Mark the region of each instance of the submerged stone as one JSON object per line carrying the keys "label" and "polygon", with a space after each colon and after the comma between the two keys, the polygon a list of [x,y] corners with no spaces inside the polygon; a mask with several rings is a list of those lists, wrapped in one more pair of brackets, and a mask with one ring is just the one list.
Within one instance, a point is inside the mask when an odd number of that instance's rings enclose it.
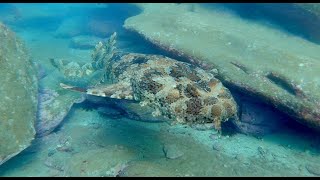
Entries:
{"label": "submerged stone", "polygon": [[81,103],[84,99],[80,94],[73,92],[61,92],[60,87],[55,84],[59,76],[54,72],[44,77],[46,78],[41,79],[40,83],[42,87],[39,92],[39,101],[37,119],[35,127],[36,127],[37,136],[40,137],[47,135],[53,131],[57,127],[61,124],[69,112],[74,103]]}
{"label": "submerged stone", "polygon": [[0,37],[1,41],[0,46],[0,85],[1,98],[0,105],[0,165],[2,164],[12,157],[19,153],[30,145],[32,140],[34,139],[35,131],[34,125],[36,118],[38,98],[38,86],[37,71],[28,54],[24,45],[18,37],[4,25],[0,22]]}
{"label": "submerged stone", "polygon": [[319,94],[320,82],[319,76],[320,62],[318,59],[320,55],[320,47],[308,41],[264,25],[243,19],[230,13],[212,9],[209,10],[201,5],[191,4],[137,4],[144,11],[140,14],[129,18],[125,21],[124,27],[129,30],[136,32],[159,47],[187,61],[207,69],[214,68],[218,69],[218,77],[227,87],[231,87],[260,99],[286,113],[300,122],[313,128],[320,129],[320,92]]}
{"label": "submerged stone", "polygon": [[240,103],[239,102],[241,109],[240,121],[235,121],[234,124],[239,132],[249,135],[252,135],[258,137],[262,137],[265,135],[270,134],[285,128],[286,122],[287,122],[289,118],[282,113],[278,112],[277,111],[277,110],[271,107],[261,103],[250,100],[252,99],[244,98],[242,96]]}

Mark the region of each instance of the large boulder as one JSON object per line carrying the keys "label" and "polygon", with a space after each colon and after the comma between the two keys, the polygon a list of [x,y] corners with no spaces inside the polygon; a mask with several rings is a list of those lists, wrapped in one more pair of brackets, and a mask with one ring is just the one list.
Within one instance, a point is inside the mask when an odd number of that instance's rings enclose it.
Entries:
{"label": "large boulder", "polygon": [[320,46],[299,37],[294,36],[266,25],[243,19],[233,14],[212,8],[210,10],[200,5],[192,4],[155,4],[137,4],[143,11],[143,12],[126,20],[124,26],[127,29],[138,33],[159,47],[169,52],[179,58],[209,69],[213,67],[217,68],[219,72],[219,77],[225,85],[236,89],[260,99],[286,113],[300,122],[313,128],[320,129],[320,81],[319,76],[320,62],[318,58],[320,57]]}
{"label": "large boulder", "polygon": [[0,75],[0,90],[1,94],[0,109],[0,165],[23,150],[29,146],[35,135],[35,130],[34,125],[36,118],[38,98],[38,86],[37,71],[28,54],[24,45],[18,37],[11,31],[7,27],[1,23],[0,26],[0,37],[1,41],[0,46],[0,68],[1,66]]}
{"label": "large boulder", "polygon": [[37,137],[42,137],[47,135],[51,133],[57,127],[61,124],[71,109],[74,103],[81,103],[84,99],[81,93],[62,90],[58,83],[63,80],[62,79],[58,72],[54,71],[45,77],[40,80],[39,101],[37,119],[35,127],[36,127],[36,131]]}

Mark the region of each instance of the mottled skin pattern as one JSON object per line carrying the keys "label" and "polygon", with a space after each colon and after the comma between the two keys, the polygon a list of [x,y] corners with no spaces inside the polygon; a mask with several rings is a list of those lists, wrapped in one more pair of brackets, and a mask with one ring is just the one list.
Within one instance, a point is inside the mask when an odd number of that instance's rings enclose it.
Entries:
{"label": "mottled skin pattern", "polygon": [[[121,56],[120,60],[116,61],[112,64],[108,76],[113,83],[110,85],[98,86],[84,91],[88,94],[98,96],[109,97],[119,99],[125,99],[139,101],[141,106],[147,106],[154,109],[152,115],[157,117],[161,115],[171,120],[181,123],[199,124],[204,123],[214,122],[214,125],[217,130],[221,130],[221,123],[232,117],[237,118],[237,106],[231,94],[213,74],[186,63],[180,62],[170,58],[158,55],[149,55],[130,53],[125,55]],[[69,89],[78,90],[74,87],[69,87]]]}

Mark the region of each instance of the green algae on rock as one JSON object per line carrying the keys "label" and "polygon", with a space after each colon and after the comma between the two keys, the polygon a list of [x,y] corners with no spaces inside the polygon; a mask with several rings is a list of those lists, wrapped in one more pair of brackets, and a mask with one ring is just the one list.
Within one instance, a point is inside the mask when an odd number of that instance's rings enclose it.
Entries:
{"label": "green algae on rock", "polygon": [[35,132],[34,124],[36,119],[38,97],[38,86],[37,71],[35,66],[32,62],[24,45],[19,38],[16,37],[15,33],[11,31],[4,25],[0,22],[0,37],[1,41],[0,46],[0,68],[1,66],[0,75],[0,85],[1,83],[0,91],[2,97],[0,103],[0,112],[1,116],[0,121],[0,165],[29,146],[34,138]]}
{"label": "green algae on rock", "polygon": [[220,79],[226,86],[235,88],[253,96],[259,98],[292,116],[300,122],[313,128],[320,129],[320,95],[319,91],[320,85],[320,62],[318,59],[320,55],[320,48],[319,46],[301,38],[293,36],[283,32],[261,24],[245,20],[230,13],[212,9],[208,10],[200,5],[192,4],[137,4],[144,11],[140,14],[129,18],[125,21],[124,27],[129,30],[136,32],[159,47],[172,53],[173,55],[182,57],[186,59],[190,62],[206,68],[214,67],[218,69]]}

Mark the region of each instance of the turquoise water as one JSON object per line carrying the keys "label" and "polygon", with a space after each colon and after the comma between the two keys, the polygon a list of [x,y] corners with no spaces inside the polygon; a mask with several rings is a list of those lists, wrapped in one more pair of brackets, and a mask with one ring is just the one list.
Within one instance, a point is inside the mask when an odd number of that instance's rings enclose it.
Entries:
{"label": "turquoise water", "polygon": [[[0,177],[13,176],[131,176],[320,176],[319,158],[320,138],[317,125],[311,126],[305,120],[295,119],[292,112],[285,111],[292,105],[283,105],[281,100],[274,102],[268,99],[269,95],[267,91],[259,90],[249,93],[226,80],[223,73],[228,74],[228,67],[213,63],[221,74],[216,77],[230,90],[239,111],[238,116],[246,128],[241,130],[231,119],[222,125],[222,132],[215,129],[212,123],[203,124],[191,123],[187,124],[176,122],[158,120],[149,113],[146,106],[141,107],[137,104],[130,106],[127,101],[110,98],[83,96],[84,92],[75,92],[62,89],[59,84],[64,83],[85,88],[95,86],[102,76],[98,73],[94,76],[70,79],[62,73],[70,73],[53,63],[53,59],[82,65],[91,62],[96,45],[100,42],[106,42],[116,31],[116,56],[110,61],[129,53],[140,53],[146,55],[163,55],[182,62],[193,63],[188,58],[169,49],[175,48],[183,52],[190,47],[204,47],[201,51],[193,52],[198,58],[209,63],[213,61],[205,59],[206,54],[218,54],[220,58],[240,58],[239,54],[251,58],[260,53],[274,56],[279,55],[278,59],[289,57],[294,60],[301,58],[302,62],[297,67],[313,66],[315,69],[319,64],[312,58],[317,56],[319,43],[319,35],[314,29],[319,25],[319,16],[292,4],[261,4],[255,3],[236,4],[212,3],[188,5],[184,4],[164,6],[160,9],[155,5],[116,3],[59,3],[27,4],[1,3],[0,8],[0,21],[24,42],[32,61],[37,64],[37,77],[39,83],[37,118],[34,124],[37,134],[27,147],[0,165]],[[151,32],[147,24],[136,22],[130,25],[138,30],[129,31],[129,19],[144,12],[152,14],[145,21],[164,23],[159,26],[159,32]],[[192,43],[189,32],[195,35],[211,32],[209,28],[225,22],[225,26],[216,28],[211,38],[218,38],[211,47],[209,41],[202,44]],[[234,66],[246,73],[253,71],[258,73],[267,69],[274,70],[274,65],[259,64],[254,61],[247,66],[239,63]],[[295,90],[288,83],[272,90],[281,92],[289,90],[289,95],[280,96],[291,102],[301,102]],[[318,74],[298,70],[303,80],[314,83],[314,88],[318,87]],[[186,34],[174,35],[175,31],[171,31],[161,39],[160,33],[167,28],[179,23]],[[185,25],[184,16],[192,18],[211,17],[212,13],[222,15],[214,21],[193,21]],[[310,89],[305,96],[313,98],[314,107],[320,104],[317,100],[319,96]],[[164,22],[152,17],[161,13],[165,8],[169,9],[170,19],[163,13]],[[302,41],[306,50],[300,50],[308,53],[296,55]],[[8,137],[18,137],[17,132],[9,131]],[[0,126],[7,126],[5,113],[1,112],[4,120]],[[250,50],[265,46],[266,52]],[[287,83],[282,78],[276,77],[276,83]],[[19,143],[19,140],[12,142],[4,138],[1,143]],[[293,42],[292,49],[282,48]],[[233,45],[231,50],[220,48],[229,45]],[[50,128],[47,133],[41,135],[42,129]],[[251,44],[245,50],[241,49],[245,43]],[[278,49],[268,52],[269,45]],[[237,22],[238,28],[232,28],[232,22]],[[281,72],[291,71],[278,66]],[[103,64],[103,68],[96,70],[102,72],[107,65]],[[298,75],[294,72],[292,83]],[[253,32],[265,32],[259,36]],[[179,46],[187,42],[191,46]],[[261,92],[266,94],[265,98],[260,97]],[[275,43],[276,38],[285,40]],[[154,41],[163,43],[164,48]],[[300,86],[306,87],[301,79]],[[318,110],[315,108],[315,122]],[[102,82],[106,85],[114,82]],[[213,46],[218,50],[209,49]],[[267,44],[273,41],[275,45]],[[7,58],[0,54],[2,59]]]}

